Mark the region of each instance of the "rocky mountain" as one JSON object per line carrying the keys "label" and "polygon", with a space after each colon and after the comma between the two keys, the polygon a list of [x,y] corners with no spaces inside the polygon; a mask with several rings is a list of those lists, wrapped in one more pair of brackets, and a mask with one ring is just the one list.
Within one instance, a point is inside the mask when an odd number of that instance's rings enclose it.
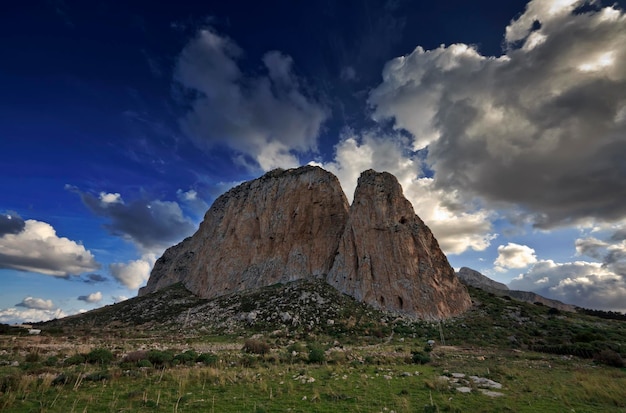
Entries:
{"label": "rocky mountain", "polygon": [[495,281],[485,276],[481,273],[472,269],[463,266],[456,274],[464,284],[472,286],[494,294],[500,296],[506,296],[532,304],[539,303],[546,306],[564,311],[572,312],[576,311],[576,306],[564,303],[560,301],[544,297],[536,293],[527,291],[511,290],[504,284]]}
{"label": "rocky mountain", "polygon": [[368,170],[360,176],[353,203],[350,207],[337,178],[319,167],[306,166],[296,169],[272,171],[259,178],[242,184],[219,197],[207,212],[198,232],[166,251],[156,263],[146,287],[141,289],[139,295],[145,295],[179,282],[200,298],[214,298],[224,295],[302,279],[324,279],[339,291],[380,309],[423,319],[443,319],[463,313],[472,305],[465,287],[458,280],[430,230],[415,213],[395,177],[389,174]]}
{"label": "rocky mountain", "polygon": [[457,273],[457,275],[461,281],[467,285],[470,285],[477,288],[480,288],[486,291],[492,292],[505,291],[510,289],[504,284],[493,280],[485,276],[481,273],[467,267],[462,267]]}
{"label": "rocky mountain", "polygon": [[166,251],[156,263],[146,287],[140,289],[139,296],[182,281],[186,288],[202,298],[212,298],[229,293],[248,290],[309,277],[324,277],[330,270],[336,250],[336,244],[347,220],[349,205],[338,180],[334,175],[318,167],[308,166],[287,171],[275,170],[257,179],[241,184],[219,197],[207,212],[199,229],[194,235]]}
{"label": "rocky mountain", "polygon": [[431,231],[415,213],[411,204],[403,195],[402,188],[394,176],[386,172],[380,173],[369,170],[361,173],[346,226],[339,241],[338,253],[327,279],[329,283],[341,291],[375,307],[402,313],[412,314],[424,319],[436,319],[445,318],[462,313],[472,305],[466,290],[460,284]]}

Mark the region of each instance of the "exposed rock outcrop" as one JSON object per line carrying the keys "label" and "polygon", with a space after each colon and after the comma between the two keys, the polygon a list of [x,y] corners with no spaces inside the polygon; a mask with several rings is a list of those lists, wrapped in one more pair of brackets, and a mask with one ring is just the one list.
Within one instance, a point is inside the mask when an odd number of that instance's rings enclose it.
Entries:
{"label": "exposed rock outcrop", "polygon": [[467,267],[463,267],[456,273],[460,280],[467,285],[492,293],[499,296],[507,296],[520,301],[531,303],[540,303],[546,306],[558,309],[562,311],[574,312],[577,308],[573,305],[567,304],[560,301],[544,297],[536,293],[527,291],[511,290],[504,284],[492,280],[481,273]]}
{"label": "exposed rock outcrop", "polygon": [[403,195],[402,188],[394,176],[386,172],[380,173],[369,170],[362,173],[359,179],[347,224],[339,243],[338,255],[327,278],[328,282],[339,290],[375,307],[419,317],[425,319],[441,319],[464,313],[471,305],[471,300],[465,288],[459,281],[431,231],[415,213],[411,204]]}
{"label": "exposed rock outcrop", "polygon": [[495,281],[487,277],[481,273],[467,267],[462,267],[457,273],[457,275],[461,281],[467,285],[482,289],[486,291],[492,292],[503,291],[508,291],[509,289],[505,284]]}
{"label": "exposed rock outcrop", "polygon": [[199,297],[209,298],[307,278],[321,278],[340,291],[378,308],[423,319],[443,319],[462,313],[470,307],[471,301],[465,288],[458,280],[430,230],[415,213],[392,174],[367,171],[360,176],[352,208],[348,204],[337,177],[318,167],[308,166],[285,171],[277,170],[232,189],[217,199],[206,214],[198,232],[165,252],[156,263],[146,287],[140,289],[140,296],[179,282]]}
{"label": "exposed rock outcrop", "polygon": [[180,281],[192,292],[203,298],[211,298],[226,294],[309,277],[324,277],[332,266],[338,240],[347,219],[349,205],[338,180],[334,175],[318,167],[306,166],[290,170],[274,170],[257,179],[239,185],[218,198],[207,212],[197,233],[167,251],[156,263],[146,287],[140,290],[139,295],[146,294]]}

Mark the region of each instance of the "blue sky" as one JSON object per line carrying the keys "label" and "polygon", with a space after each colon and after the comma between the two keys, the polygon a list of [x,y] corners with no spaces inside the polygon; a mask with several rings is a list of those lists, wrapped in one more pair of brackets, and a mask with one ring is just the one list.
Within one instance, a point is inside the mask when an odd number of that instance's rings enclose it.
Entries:
{"label": "blue sky", "polygon": [[230,187],[275,168],[317,164],[337,174],[350,200],[359,174],[368,168],[395,173],[419,216],[431,227],[454,267],[469,266],[516,289],[528,290],[585,307],[626,312],[626,19],[623,2],[587,2],[578,0],[441,2],[383,1],[157,2],[88,2],[53,0],[5,5],[0,20],[0,245],[0,323],[32,321],[77,313],[134,296],[163,250],[193,233],[213,200]]}

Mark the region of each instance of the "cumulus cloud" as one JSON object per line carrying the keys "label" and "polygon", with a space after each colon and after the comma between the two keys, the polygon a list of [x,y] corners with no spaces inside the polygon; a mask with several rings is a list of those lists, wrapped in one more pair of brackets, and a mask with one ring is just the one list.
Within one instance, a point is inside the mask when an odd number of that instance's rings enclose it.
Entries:
{"label": "cumulus cloud", "polygon": [[145,251],[152,251],[162,249],[171,245],[192,234],[196,229],[195,225],[184,215],[178,203],[169,201],[139,199],[126,203],[119,194],[101,193],[97,196],[83,192],[75,188],[69,189],[79,194],[84,204],[94,213],[111,220],[105,226],[111,233],[134,243]]}
{"label": "cumulus cloud", "polygon": [[[328,111],[321,103],[306,94],[300,80],[293,74],[293,59],[277,51],[270,51],[262,57],[265,74],[248,76],[240,71],[237,61],[244,53],[232,40],[209,29],[201,30],[185,47],[178,58],[175,71],[175,81],[192,96],[189,103],[191,109],[181,120],[181,129],[201,148],[209,149],[216,145],[224,145],[236,151],[238,161],[246,166],[268,170],[278,167],[294,167],[300,164],[297,154],[317,150],[317,139],[322,123],[328,118]],[[249,157],[254,161],[254,165],[249,164]]]}
{"label": "cumulus cloud", "polygon": [[0,238],[6,234],[17,234],[24,230],[25,226],[25,222],[19,215],[14,212],[6,212],[4,213],[0,213]]}
{"label": "cumulus cloud", "polygon": [[44,310],[38,309],[31,309],[21,310],[16,308],[0,309],[0,323],[8,324],[31,323],[43,321],[54,319],[62,318],[68,315],[63,310],[59,309]]}
{"label": "cumulus cloud", "polygon": [[614,7],[582,10],[583,0],[555,1],[532,0],[524,13],[512,21],[505,30],[506,53],[499,57],[484,56],[473,46],[458,43],[428,51],[418,46],[411,54],[391,60],[383,69],[383,82],[369,94],[374,120],[393,119],[396,128],[409,131],[413,136],[413,150],[429,146],[427,162],[433,170],[437,188],[458,191],[467,196],[478,196],[494,205],[513,204],[522,206],[532,217],[535,225],[545,228],[576,223],[591,217],[612,221],[626,216],[626,158],[626,15]]}
{"label": "cumulus cloud", "polygon": [[533,265],[529,271],[512,280],[509,284],[510,289],[533,291],[545,296],[568,303],[574,303],[581,307],[614,311],[626,311],[626,278],[622,275],[617,274],[598,263],[582,261],[566,263],[557,263],[551,260],[542,260]]}
{"label": "cumulus cloud", "polygon": [[504,272],[512,268],[524,268],[537,262],[537,259],[535,254],[535,250],[525,245],[521,245],[510,242],[506,245],[500,245],[497,250],[498,252],[498,256],[494,263],[496,271]]}
{"label": "cumulus cloud", "polygon": [[23,230],[17,233],[7,233],[0,237],[0,268],[34,272],[61,277],[65,277],[99,269],[99,265],[90,251],[86,250],[84,246],[64,237],[58,237],[55,230],[49,223],[33,220],[25,220]]}
{"label": "cumulus cloud", "polygon": [[110,264],[109,269],[114,278],[119,282],[131,290],[136,290],[145,283],[148,279],[153,266],[156,260],[156,256],[153,254],[144,254],[141,259],[136,260],[125,263],[116,263]]}
{"label": "cumulus cloud", "polygon": [[52,300],[47,300],[40,298],[30,297],[30,296],[25,298],[19,303],[15,305],[19,307],[23,307],[31,309],[44,310],[51,310],[55,307]]}
{"label": "cumulus cloud", "polygon": [[102,299],[102,294],[99,290],[98,292],[92,293],[88,295],[82,295],[77,298],[78,300],[83,301],[89,303],[97,303],[101,301]]}
{"label": "cumulus cloud", "polygon": [[337,175],[349,200],[352,200],[359,175],[364,170],[371,169],[389,172],[396,176],[403,189],[404,194],[411,202],[417,214],[432,229],[443,251],[449,254],[459,254],[469,249],[481,251],[488,247],[494,237],[490,220],[491,216],[489,212],[470,203],[462,205],[456,191],[444,191],[435,187],[433,179],[422,177],[421,163],[418,154],[406,149],[407,144],[406,139],[400,136],[391,137],[387,136],[381,137],[371,133],[366,133],[358,137],[347,131],[335,148],[335,156],[332,162],[318,164]]}

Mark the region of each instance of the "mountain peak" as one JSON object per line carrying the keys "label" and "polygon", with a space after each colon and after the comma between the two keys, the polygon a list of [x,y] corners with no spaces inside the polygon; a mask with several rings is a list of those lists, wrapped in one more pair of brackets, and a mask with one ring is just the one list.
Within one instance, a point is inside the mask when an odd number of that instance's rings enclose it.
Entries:
{"label": "mountain peak", "polygon": [[360,175],[353,204],[349,206],[338,180],[333,174],[315,166],[305,166],[300,168],[271,171],[259,178],[239,185],[218,198],[207,212],[198,232],[177,245],[168,249],[156,263],[146,287],[139,291],[143,295],[178,282],[200,297],[209,298],[307,278],[321,278],[340,291],[377,308],[423,319],[441,319],[460,314],[470,307],[471,302],[465,287],[460,283],[430,230],[415,213],[411,204],[403,195],[401,186],[392,174],[367,170]]}

